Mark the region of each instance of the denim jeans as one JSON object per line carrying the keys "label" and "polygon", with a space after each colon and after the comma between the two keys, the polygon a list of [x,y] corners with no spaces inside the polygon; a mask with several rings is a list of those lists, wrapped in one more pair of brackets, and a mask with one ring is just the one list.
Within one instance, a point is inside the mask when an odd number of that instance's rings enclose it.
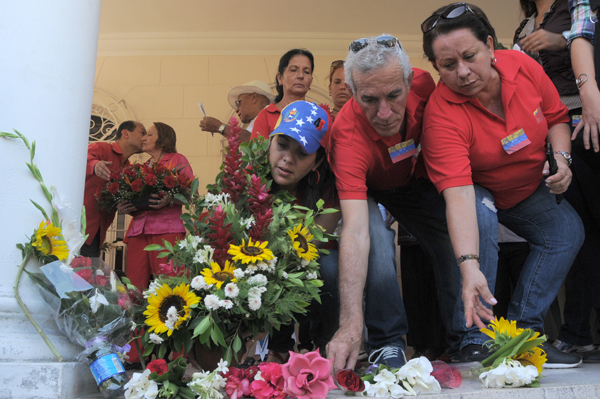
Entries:
{"label": "denim jeans", "polygon": [[[368,272],[365,284],[364,319],[367,330],[367,341],[370,348],[377,349],[387,345],[395,345],[404,349],[406,345],[403,337],[408,331],[407,321],[396,273],[395,231],[387,227],[377,204],[370,197],[368,201],[370,248],[368,260]],[[307,315],[299,317],[298,321],[309,320],[317,325],[311,325],[311,336],[315,345],[323,348],[339,328],[338,250],[330,250],[330,255],[320,258],[321,274],[325,286],[321,287],[321,305],[313,301]],[[274,331],[269,342],[269,349],[279,352],[286,352],[292,349],[294,342],[291,338],[293,331],[293,325],[281,326],[281,331]]]}
{"label": "denim jeans", "polygon": [[[524,265],[508,309],[508,320],[516,320],[518,327],[543,331],[544,318],[548,309],[555,298],[583,242],[584,236],[583,226],[580,218],[566,200],[557,206],[556,199],[543,180],[532,195],[512,208],[506,209],[496,209],[493,197],[489,191],[479,185],[475,185],[477,217],[480,243],[480,268],[487,280],[489,287],[493,294],[498,262],[498,221],[531,243],[531,250]],[[455,315],[455,328],[463,331],[462,347],[471,344],[482,344],[489,339],[476,327],[466,328],[461,296],[458,297]]]}
{"label": "denim jeans", "polygon": [[[460,338],[454,329],[452,321],[456,298],[457,287],[460,285],[458,268],[447,229],[444,200],[430,181],[423,179],[411,181],[408,185],[392,190],[381,191],[369,190],[370,194],[389,211],[404,229],[416,237],[423,250],[428,256],[432,264],[442,319],[447,331],[449,345],[454,349],[458,349]],[[380,295],[386,297],[387,303],[393,303],[385,291],[380,288]]]}
{"label": "denim jeans", "polygon": [[387,227],[377,204],[370,196],[368,200],[370,247],[368,262],[368,272],[365,284],[364,315],[365,325],[367,329],[367,343],[371,349],[377,349],[387,345],[395,345],[403,349],[407,346],[403,337],[408,332],[408,323],[397,277],[395,231]]}

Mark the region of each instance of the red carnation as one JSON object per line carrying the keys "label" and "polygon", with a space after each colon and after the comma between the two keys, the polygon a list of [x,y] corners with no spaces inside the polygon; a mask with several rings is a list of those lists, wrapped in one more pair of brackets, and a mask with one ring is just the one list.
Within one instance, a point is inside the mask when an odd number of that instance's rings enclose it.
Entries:
{"label": "red carnation", "polygon": [[136,173],[134,169],[132,167],[128,167],[124,169],[124,173],[129,177],[131,178],[136,177]]}
{"label": "red carnation", "polygon": [[91,284],[95,284],[93,272],[91,269],[89,269],[85,268],[87,269],[82,269],[76,272],[77,276],[78,275],[86,281]]}
{"label": "red carnation", "polygon": [[71,262],[71,267],[74,268],[85,267],[89,267],[93,264],[91,258],[83,256],[76,256]]}
{"label": "red carnation", "polygon": [[114,182],[109,185],[108,190],[113,195],[117,193],[120,187],[120,184],[116,182]]}
{"label": "red carnation", "polygon": [[170,174],[164,177],[163,182],[167,188],[172,188],[174,187],[176,183],[176,179],[171,175]]}
{"label": "red carnation", "polygon": [[186,187],[188,184],[188,179],[186,175],[181,173],[177,175],[177,182],[180,187]]}
{"label": "red carnation", "polygon": [[152,186],[153,186],[156,184],[157,180],[156,175],[152,174],[147,174],[144,179],[144,182],[149,185]]}
{"label": "red carnation", "polygon": [[157,174],[161,174],[165,172],[166,171],[166,167],[162,164],[161,165],[160,163],[156,165],[154,171]]}
{"label": "red carnation", "polygon": [[168,372],[168,366],[165,360],[163,359],[157,359],[153,361],[152,361],[147,365],[147,369],[151,371],[152,372],[156,372],[159,376],[167,372]]}
{"label": "red carnation", "polygon": [[120,178],[120,174],[116,172],[111,172],[110,175],[110,180],[119,180]]}
{"label": "red carnation", "polygon": [[110,280],[108,277],[101,275],[97,275],[96,278],[96,283],[97,285],[101,285],[103,286],[107,284]]}
{"label": "red carnation", "polygon": [[142,180],[138,178],[131,183],[131,188],[133,192],[137,192],[141,191],[143,184]]}

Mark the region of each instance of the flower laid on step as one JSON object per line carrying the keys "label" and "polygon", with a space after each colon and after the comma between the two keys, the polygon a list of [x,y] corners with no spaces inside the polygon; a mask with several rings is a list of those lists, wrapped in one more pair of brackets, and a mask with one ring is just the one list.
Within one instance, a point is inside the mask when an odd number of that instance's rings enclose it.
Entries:
{"label": "flower laid on step", "polygon": [[182,356],[167,364],[164,359],[158,359],[150,362],[142,373],[134,373],[131,379],[125,386],[125,399],[147,399],[160,398],[183,399],[194,399],[197,397],[196,393],[186,386],[182,381],[187,365],[186,361]]}
{"label": "flower laid on step", "polygon": [[[399,398],[405,396],[413,396],[419,394],[437,394],[441,392],[440,384],[432,374],[433,368],[429,360],[425,357],[421,357],[408,361],[402,368],[390,369],[384,365],[379,365],[373,372],[362,377],[364,384],[363,396],[380,397],[388,397]],[[361,386],[353,375],[354,372],[350,370],[345,370],[336,374],[338,384],[346,391],[360,393]]]}
{"label": "flower laid on step", "polygon": [[298,354],[291,351],[288,362],[282,366],[282,372],[284,380],[284,392],[290,396],[300,399],[325,399],[329,391],[336,388],[331,375],[331,371],[333,360],[328,360],[322,357],[317,350],[303,354]]}
{"label": "flower laid on step", "polygon": [[546,337],[530,329],[517,328],[516,321],[509,321],[502,318],[498,321],[497,317],[490,325],[491,329],[484,328],[480,330],[492,339],[484,343],[489,347],[492,354],[481,363],[485,370],[480,376],[486,387],[517,387],[521,386],[534,387],[539,386],[539,377],[541,377],[542,366],[546,361],[546,355],[540,346],[546,341]]}

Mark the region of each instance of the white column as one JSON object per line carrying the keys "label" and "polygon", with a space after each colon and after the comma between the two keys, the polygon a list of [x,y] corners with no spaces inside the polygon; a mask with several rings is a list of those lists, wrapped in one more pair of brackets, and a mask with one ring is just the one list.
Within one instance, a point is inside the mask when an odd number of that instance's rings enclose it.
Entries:
{"label": "white column", "polygon": [[[101,0],[19,0],[0,2],[0,47],[0,131],[18,130],[37,144],[36,162],[48,186],[54,185],[79,212],[83,203],[84,178],[96,58]],[[23,275],[20,287],[21,297],[63,357],[63,362],[59,363],[23,314],[14,297],[12,287],[22,257],[15,244],[26,241],[42,220],[42,214],[30,203],[29,198],[50,209],[37,183],[25,165],[29,157],[28,151],[20,140],[0,140],[0,272],[0,397],[13,398],[74,398],[97,389],[86,366],[74,362],[74,357],[82,349],[69,343],[49,317],[45,303],[40,299],[37,289],[27,275]],[[26,269],[35,271],[39,265],[31,261]]]}

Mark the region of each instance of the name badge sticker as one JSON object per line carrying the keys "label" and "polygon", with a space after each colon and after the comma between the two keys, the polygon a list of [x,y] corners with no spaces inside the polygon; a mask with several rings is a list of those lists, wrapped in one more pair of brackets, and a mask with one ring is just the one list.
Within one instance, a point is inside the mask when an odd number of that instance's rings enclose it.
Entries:
{"label": "name badge sticker", "polygon": [[526,135],[523,129],[519,129],[519,130],[512,134],[502,139],[501,142],[504,149],[509,155],[525,147],[531,143],[531,142]]}
{"label": "name badge sticker", "polygon": [[392,162],[396,163],[412,156],[418,152],[413,139],[410,140],[400,143],[388,148],[388,151],[390,155]]}

